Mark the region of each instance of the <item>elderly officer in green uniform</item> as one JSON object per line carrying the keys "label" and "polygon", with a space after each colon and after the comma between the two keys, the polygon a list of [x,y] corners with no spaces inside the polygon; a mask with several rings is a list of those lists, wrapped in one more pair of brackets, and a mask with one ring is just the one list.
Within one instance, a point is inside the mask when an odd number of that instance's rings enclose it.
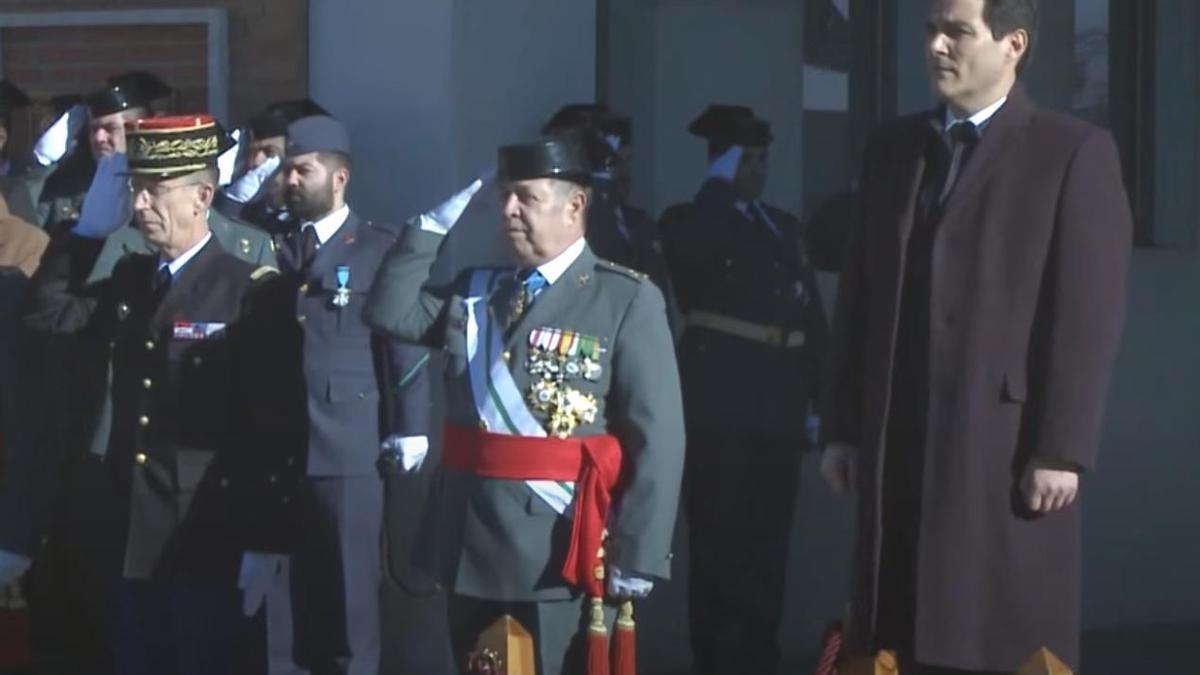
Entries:
{"label": "elderly officer in green uniform", "polygon": [[[112,350],[114,422],[107,464],[120,498],[118,544],[121,555],[115,618],[117,672],[135,675],[233,672],[234,646],[240,624],[239,563],[246,552],[282,549],[288,545],[287,513],[302,444],[292,421],[304,401],[287,399],[287,382],[301,377],[289,360],[299,349],[299,332],[281,307],[286,290],[273,268],[254,266],[226,252],[208,228],[207,213],[215,193],[219,132],[211,117],[198,115],[138,120],[130,123],[129,184],[136,223],[156,253],[131,253],[118,260],[110,277],[97,284],[83,284],[75,269],[90,270],[103,242],[72,232],[55,239],[35,279],[36,308],[28,320],[41,329],[99,340]],[[284,394],[259,399],[253,385],[264,380],[276,383]]]}
{"label": "elderly officer in green uniform", "polygon": [[687,323],[679,350],[689,442],[684,504],[689,524],[690,560],[689,609],[695,673],[774,673],[780,657],[776,635],[782,610],[785,570],[801,457],[816,420],[808,415],[815,396],[826,329],[814,275],[803,246],[800,223],[788,213],[761,202],[767,175],[767,148],[772,138],[769,125],[742,106],[711,106],[688,129],[708,141],[710,168],[694,201],[669,208],[660,221],[666,256]]}
{"label": "elderly officer in green uniform", "polygon": [[[600,624],[600,595],[624,599],[648,595],[655,579],[667,579],[683,459],[684,437],[678,379],[661,291],[642,274],[597,258],[585,240],[591,166],[584,148],[563,138],[501,148],[498,175],[503,207],[502,226],[515,267],[466,269],[449,287],[430,284],[430,271],[456,215],[439,210],[414,222],[383,262],[364,312],[369,323],[385,333],[444,349],[448,354],[443,484],[431,500],[434,516],[423,563],[450,589],[450,622],[456,657],[463,660],[480,632],[501,615],[511,614],[533,634],[540,674],[584,671],[584,593],[591,597],[591,623]],[[481,185],[477,182],[457,199],[464,200]]]}

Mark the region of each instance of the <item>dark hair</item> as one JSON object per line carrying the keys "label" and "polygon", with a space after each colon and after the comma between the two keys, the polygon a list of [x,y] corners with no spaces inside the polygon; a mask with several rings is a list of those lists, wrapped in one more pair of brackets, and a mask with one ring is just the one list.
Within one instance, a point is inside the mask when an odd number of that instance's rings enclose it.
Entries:
{"label": "dark hair", "polygon": [[997,41],[1017,30],[1022,29],[1026,31],[1029,37],[1027,49],[1016,66],[1018,75],[1031,63],[1036,42],[1036,37],[1039,14],[1037,0],[984,0],[983,20],[991,30],[993,37]]}
{"label": "dark hair", "polygon": [[351,169],[351,160],[348,154],[338,151],[322,151],[317,153],[318,159],[325,167],[331,171],[342,168]]}

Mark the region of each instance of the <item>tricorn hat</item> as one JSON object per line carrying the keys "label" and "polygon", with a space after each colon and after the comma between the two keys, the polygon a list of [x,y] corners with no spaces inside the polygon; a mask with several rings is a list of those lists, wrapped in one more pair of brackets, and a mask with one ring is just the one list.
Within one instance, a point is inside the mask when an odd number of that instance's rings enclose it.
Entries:
{"label": "tricorn hat", "polygon": [[211,116],[204,114],[194,115],[146,118],[126,122],[127,155],[130,174],[169,178],[185,175],[216,166],[217,158],[228,146],[228,137]]}
{"label": "tricorn hat", "polygon": [[146,103],[171,95],[175,90],[161,78],[155,74],[145,71],[131,71],[109,77],[106,83],[111,87],[123,87],[128,90],[135,91],[140,98]]}
{"label": "tricorn hat", "polygon": [[140,87],[127,83],[119,83],[94,91],[85,96],[84,101],[88,108],[92,117],[97,118],[135,108],[146,107],[151,99],[147,98]]}
{"label": "tricorn hat", "polygon": [[249,125],[251,132],[256,139],[260,139],[286,136],[289,124],[309,116],[328,116],[329,114],[324,108],[310,99],[301,99],[278,102],[268,105],[263,111],[251,118]]}
{"label": "tricorn hat", "polygon": [[739,105],[714,104],[710,106],[687,127],[691,134],[707,139],[713,145],[738,145],[752,147],[768,146],[773,139],[769,123],[757,117],[751,108]]}
{"label": "tricorn hat", "polygon": [[543,138],[533,142],[509,145],[500,148],[498,154],[497,175],[499,180],[509,182],[546,178],[556,178],[588,186],[593,170],[593,165],[587,149],[581,137],[575,133]]}

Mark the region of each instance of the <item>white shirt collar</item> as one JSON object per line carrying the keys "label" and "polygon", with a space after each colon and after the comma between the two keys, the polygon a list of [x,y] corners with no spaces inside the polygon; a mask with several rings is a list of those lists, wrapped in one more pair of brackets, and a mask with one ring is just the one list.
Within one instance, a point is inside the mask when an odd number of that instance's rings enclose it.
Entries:
{"label": "white shirt collar", "polygon": [[540,265],[537,269],[547,281],[551,285],[555,283],[578,258],[583,252],[586,246],[586,239],[582,236],[552,260]]}
{"label": "white shirt collar", "polygon": [[203,249],[213,236],[210,230],[201,241],[185,252],[173,260],[169,261],[164,260],[160,255],[158,269],[167,268],[172,278],[176,277],[182,268]]}
{"label": "white shirt collar", "polygon": [[964,120],[954,117],[947,105],[944,110],[944,130],[949,131],[954,125],[963,121],[970,121],[978,128],[982,128],[999,110],[1006,103],[1007,95],[994,103],[981,110]]}
{"label": "white shirt collar", "polygon": [[332,212],[320,219],[314,222],[306,222],[301,224],[301,232],[304,228],[313,227],[316,231],[318,239],[318,245],[323,245],[334,236],[334,235],[346,221],[350,213],[350,209],[348,205],[343,205],[342,207]]}

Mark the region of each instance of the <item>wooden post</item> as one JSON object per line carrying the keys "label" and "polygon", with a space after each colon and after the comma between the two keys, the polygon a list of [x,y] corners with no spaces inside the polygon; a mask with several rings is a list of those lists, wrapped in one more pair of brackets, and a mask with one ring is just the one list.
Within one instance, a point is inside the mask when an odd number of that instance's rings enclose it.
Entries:
{"label": "wooden post", "polygon": [[536,665],[532,635],[515,619],[509,615],[504,615],[481,633],[474,650],[468,657],[468,672],[472,675],[536,675]]}

